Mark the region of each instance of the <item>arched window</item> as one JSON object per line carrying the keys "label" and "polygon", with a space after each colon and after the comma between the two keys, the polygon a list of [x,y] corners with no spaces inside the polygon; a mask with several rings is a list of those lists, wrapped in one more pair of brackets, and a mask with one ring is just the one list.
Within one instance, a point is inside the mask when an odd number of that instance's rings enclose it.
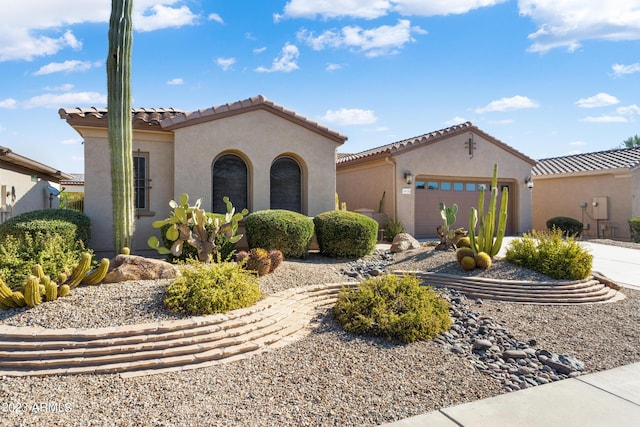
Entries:
{"label": "arched window", "polygon": [[271,167],[270,176],[270,205],[271,209],[284,209],[300,213],[302,212],[301,175],[301,170],[299,164],[293,159],[289,157],[281,157],[274,161]]}
{"label": "arched window", "polygon": [[227,154],[218,158],[214,163],[212,167],[212,211],[218,213],[226,213],[226,206],[222,198],[227,195],[237,212],[248,207],[248,173],[247,166],[243,159],[236,155],[231,154]]}

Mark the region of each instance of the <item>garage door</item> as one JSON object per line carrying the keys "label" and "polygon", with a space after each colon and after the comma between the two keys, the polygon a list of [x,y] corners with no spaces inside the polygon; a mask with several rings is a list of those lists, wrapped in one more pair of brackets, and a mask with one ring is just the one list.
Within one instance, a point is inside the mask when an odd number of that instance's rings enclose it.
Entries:
{"label": "garage door", "polygon": [[[443,202],[447,207],[455,203],[458,207],[457,219],[454,227],[468,229],[469,214],[472,207],[477,207],[479,192],[482,185],[489,189],[490,182],[469,181],[454,179],[432,179],[418,177],[415,183],[415,238],[438,238],[436,228],[442,224],[442,219],[440,215],[439,203]],[[498,182],[499,191],[498,204],[499,208],[501,189],[505,187],[509,188],[510,195],[508,208],[507,235],[512,234],[512,206],[515,197],[508,183]],[[490,195],[488,190],[485,194],[485,207],[488,207]]]}

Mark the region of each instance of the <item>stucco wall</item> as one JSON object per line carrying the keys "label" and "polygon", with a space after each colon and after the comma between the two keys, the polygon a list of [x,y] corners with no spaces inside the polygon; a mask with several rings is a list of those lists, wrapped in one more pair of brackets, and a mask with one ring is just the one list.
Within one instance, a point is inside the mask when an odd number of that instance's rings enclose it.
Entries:
{"label": "stucco wall", "polygon": [[[84,213],[91,218],[92,231],[91,248],[99,255],[113,253],[113,217],[111,191],[110,156],[107,133],[107,129],[94,128],[90,129],[78,128],[84,138],[85,170],[85,192]],[[159,236],[158,230],[151,228],[152,221],[167,218],[169,211],[169,202],[174,196],[172,162],[173,158],[172,133],[134,131],[132,146],[134,152],[140,151],[149,153],[148,175],[151,180],[149,194],[150,215],[136,216],[134,238],[132,250],[138,253],[153,253],[145,243],[151,235]]]}
{"label": "stucco wall", "polygon": [[[574,218],[581,221],[587,229],[582,232],[585,237],[614,237],[620,240],[628,240],[630,237],[628,221],[632,214],[631,181],[631,175],[627,173],[619,174],[608,173],[577,176],[546,177],[540,176],[534,178],[535,186],[533,190],[533,229],[546,230],[546,221],[552,217],[563,216]],[[595,210],[602,207],[593,207],[592,202],[595,197],[606,197],[608,207],[607,212],[608,220],[600,220],[596,230]],[[580,203],[587,203],[585,209],[581,208]],[[611,225],[615,226],[612,236]]]}
{"label": "stucco wall", "polygon": [[[46,209],[50,207],[49,198],[49,192],[46,190],[49,185],[55,188],[60,189],[59,185],[39,178],[34,182],[30,175],[0,168],[0,187],[5,186],[6,192],[11,193],[13,187],[15,190],[15,200],[12,202],[12,195],[5,195],[5,207],[0,206],[0,211],[4,211],[0,216],[0,221],[4,221],[12,215],[14,216],[23,213],[35,210]],[[51,208],[59,208],[59,197],[54,197],[51,201]],[[12,203],[14,207],[8,206]],[[0,202],[4,199],[0,198]]]}
{"label": "stucco wall", "polygon": [[395,218],[395,204],[393,183],[395,164],[391,161],[380,160],[362,165],[347,169],[337,169],[336,182],[337,191],[340,201],[347,203],[347,209],[351,211],[364,208],[373,210],[373,212],[378,212],[380,203],[383,193],[385,194],[382,212],[391,218]]}
{"label": "stucco wall", "polygon": [[212,183],[211,168],[215,159],[226,153],[234,153],[243,158],[248,165],[249,185],[248,210],[253,212],[270,208],[270,169],[274,160],[284,155],[295,158],[301,166],[302,178],[302,210],[305,215],[313,216],[334,208],[336,183],[335,164],[335,152],[338,145],[317,133],[263,110],[256,110],[175,130],[175,170],[174,183],[176,195],[185,192],[196,198],[203,198],[203,207],[210,211],[212,205]]}
{"label": "stucco wall", "polygon": [[[514,221],[513,228],[517,233],[530,230],[532,222],[531,212],[532,206],[531,191],[526,186],[524,181],[526,177],[531,175],[532,164],[474,133],[476,145],[472,159],[465,144],[469,137],[468,133],[441,140],[429,145],[424,145],[398,152],[392,159],[397,164],[390,182],[396,195],[396,205],[397,217],[403,224],[406,232],[415,234],[415,193],[414,184],[407,185],[404,178],[405,172],[410,172],[414,177],[420,175],[436,177],[463,177],[469,179],[479,179],[490,180],[495,162],[499,165],[498,175],[501,181],[511,181],[512,191],[509,196],[513,202],[514,210],[510,221]],[[363,180],[375,176],[375,168],[370,172],[359,166],[338,167],[338,177],[350,175],[352,179],[362,173]],[[372,180],[368,187],[373,197],[379,200],[383,187],[377,180]],[[403,188],[410,190],[408,194],[403,194]],[[350,211],[353,202],[347,200]],[[346,184],[341,183],[339,188],[344,192],[343,188]],[[387,190],[387,199],[390,195]],[[356,186],[355,191],[359,190]]]}
{"label": "stucco wall", "polygon": [[635,168],[635,169],[631,171],[631,188],[632,193],[631,197],[632,203],[632,209],[631,216],[636,217],[640,216],[640,166]]}

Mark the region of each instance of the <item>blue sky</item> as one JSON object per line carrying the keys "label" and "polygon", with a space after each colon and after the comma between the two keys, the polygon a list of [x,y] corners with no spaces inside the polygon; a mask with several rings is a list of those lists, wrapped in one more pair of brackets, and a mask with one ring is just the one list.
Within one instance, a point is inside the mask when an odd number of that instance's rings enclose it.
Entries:
{"label": "blue sky", "polygon": [[[249,1],[245,0],[134,0],[133,106],[149,108],[170,107],[191,111],[259,95],[348,136],[340,152],[357,152],[467,121],[535,159],[616,148],[624,139],[640,133],[640,0],[330,0]],[[106,107],[107,96],[105,63],[110,0],[93,0],[62,7],[52,0],[25,0],[3,4],[0,25],[0,146],[69,173],[84,172],[82,138],[57,115],[59,107]]]}

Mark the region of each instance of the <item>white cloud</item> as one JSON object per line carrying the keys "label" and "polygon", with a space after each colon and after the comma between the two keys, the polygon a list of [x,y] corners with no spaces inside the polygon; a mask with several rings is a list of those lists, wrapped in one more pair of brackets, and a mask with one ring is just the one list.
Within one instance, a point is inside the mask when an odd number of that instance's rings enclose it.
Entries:
{"label": "white cloud", "polygon": [[632,74],[640,72],[640,63],[636,63],[628,65],[616,64],[612,65],[613,74],[617,77],[628,74]]}
{"label": "white cloud", "polygon": [[[29,61],[41,56],[52,55],[66,48],[80,49],[83,45],[67,27],[77,24],[96,23],[108,23],[111,10],[111,0],[93,0],[74,4],[72,8],[60,7],[60,3],[49,0],[30,0],[26,1],[4,2],[0,16],[0,62],[11,60],[25,60]],[[189,10],[187,6],[171,7],[181,0],[135,0],[134,5],[134,30],[143,31],[194,24],[198,17]]]}
{"label": "white cloud", "polygon": [[46,94],[33,97],[24,103],[25,108],[50,108],[57,109],[66,106],[102,106],[107,104],[107,95],[94,92],[67,92],[69,93],[57,94]]}
{"label": "white cloud", "polygon": [[322,118],[323,121],[339,125],[357,125],[372,124],[376,122],[377,118],[373,110],[355,109],[349,109],[344,108],[337,110],[328,110]]}
{"label": "white cloud", "polygon": [[622,116],[589,116],[580,120],[581,122],[594,123],[627,123],[628,119]]}
{"label": "white cloud", "polygon": [[468,121],[464,118],[459,116],[456,116],[451,119],[444,122],[445,126],[452,126],[467,122]]}
{"label": "white cloud", "polygon": [[17,102],[15,99],[11,98],[6,98],[8,99],[0,100],[0,108],[12,109],[16,108],[17,104]]}
{"label": "white cloud", "polygon": [[584,40],[640,40],[640,3],[634,0],[603,1],[599,0],[519,0],[518,4],[521,15],[530,17],[538,26],[538,30],[528,36],[532,43],[528,50],[534,52],[546,52],[555,48],[566,48],[570,51],[575,51]]}
{"label": "white cloud", "polygon": [[640,108],[637,104],[633,104],[631,105],[622,107],[618,107],[616,110],[617,113],[623,115],[640,115]]}
{"label": "white cloud", "polygon": [[145,10],[134,10],[133,17],[134,29],[141,32],[145,32],[168,28],[178,28],[187,25],[194,25],[197,19],[197,15],[193,14],[187,6],[182,6],[178,8],[167,7],[161,4],[156,4]]}
{"label": "white cloud", "polygon": [[53,62],[43,66],[37,71],[33,75],[45,75],[60,72],[79,72],[86,71],[92,68],[101,66],[103,64],[99,61],[92,62],[90,61],[69,60],[62,62]]}
{"label": "white cloud", "polygon": [[609,106],[617,104],[620,102],[615,96],[610,95],[606,93],[601,92],[593,96],[586,98],[582,98],[575,102],[576,105],[581,108],[592,108]]}
{"label": "white cloud", "polygon": [[330,63],[326,66],[325,70],[330,72],[338,70],[343,68],[343,66],[339,64]]}
{"label": "white cloud", "polygon": [[479,108],[475,110],[477,113],[496,112],[504,112],[522,109],[538,108],[539,104],[527,97],[518,95],[509,98],[505,97],[491,102],[484,107]]}
{"label": "white cloud", "polygon": [[174,78],[169,80],[165,83],[168,85],[183,85],[184,83],[184,82],[183,78]]}
{"label": "white cloud", "polygon": [[217,66],[218,65],[224,71],[228,71],[236,62],[236,58],[222,58],[220,57],[216,59]]}
{"label": "white cloud", "polygon": [[278,71],[283,72],[290,72],[299,69],[299,67],[296,62],[299,56],[299,51],[297,46],[288,43],[287,42],[281,51],[281,56],[277,57],[273,61],[272,66],[268,68],[262,66],[258,67],[255,71],[260,72],[274,72]]}
{"label": "white cloud", "polygon": [[253,49],[253,53],[255,54],[259,54],[267,50],[267,48],[265,47],[259,47],[261,48],[257,48]]}
{"label": "white cloud", "polygon": [[285,6],[282,14],[275,14],[273,19],[277,22],[284,18],[305,18],[312,19],[319,17],[326,19],[348,17],[352,18],[375,19],[396,12],[406,16],[416,15],[421,16],[429,16],[467,13],[471,10],[483,7],[493,6],[505,2],[506,0],[376,0],[290,0]]}
{"label": "white cloud", "polygon": [[208,20],[212,20],[221,24],[224,24],[224,22],[222,18],[219,14],[215,13],[211,13],[208,17]]}
{"label": "white cloud", "polygon": [[74,86],[74,85],[70,83],[66,83],[58,86],[47,86],[43,88],[43,90],[57,92],[68,92],[72,90]]}
{"label": "white cloud", "polygon": [[386,25],[366,30],[358,26],[348,26],[344,27],[340,30],[328,30],[317,36],[305,29],[298,32],[298,38],[306,43],[315,50],[322,50],[326,48],[351,48],[364,52],[366,56],[373,57],[396,53],[407,43],[415,41],[411,34],[425,34],[427,32],[416,26],[412,27],[409,20],[403,19],[393,26]]}

